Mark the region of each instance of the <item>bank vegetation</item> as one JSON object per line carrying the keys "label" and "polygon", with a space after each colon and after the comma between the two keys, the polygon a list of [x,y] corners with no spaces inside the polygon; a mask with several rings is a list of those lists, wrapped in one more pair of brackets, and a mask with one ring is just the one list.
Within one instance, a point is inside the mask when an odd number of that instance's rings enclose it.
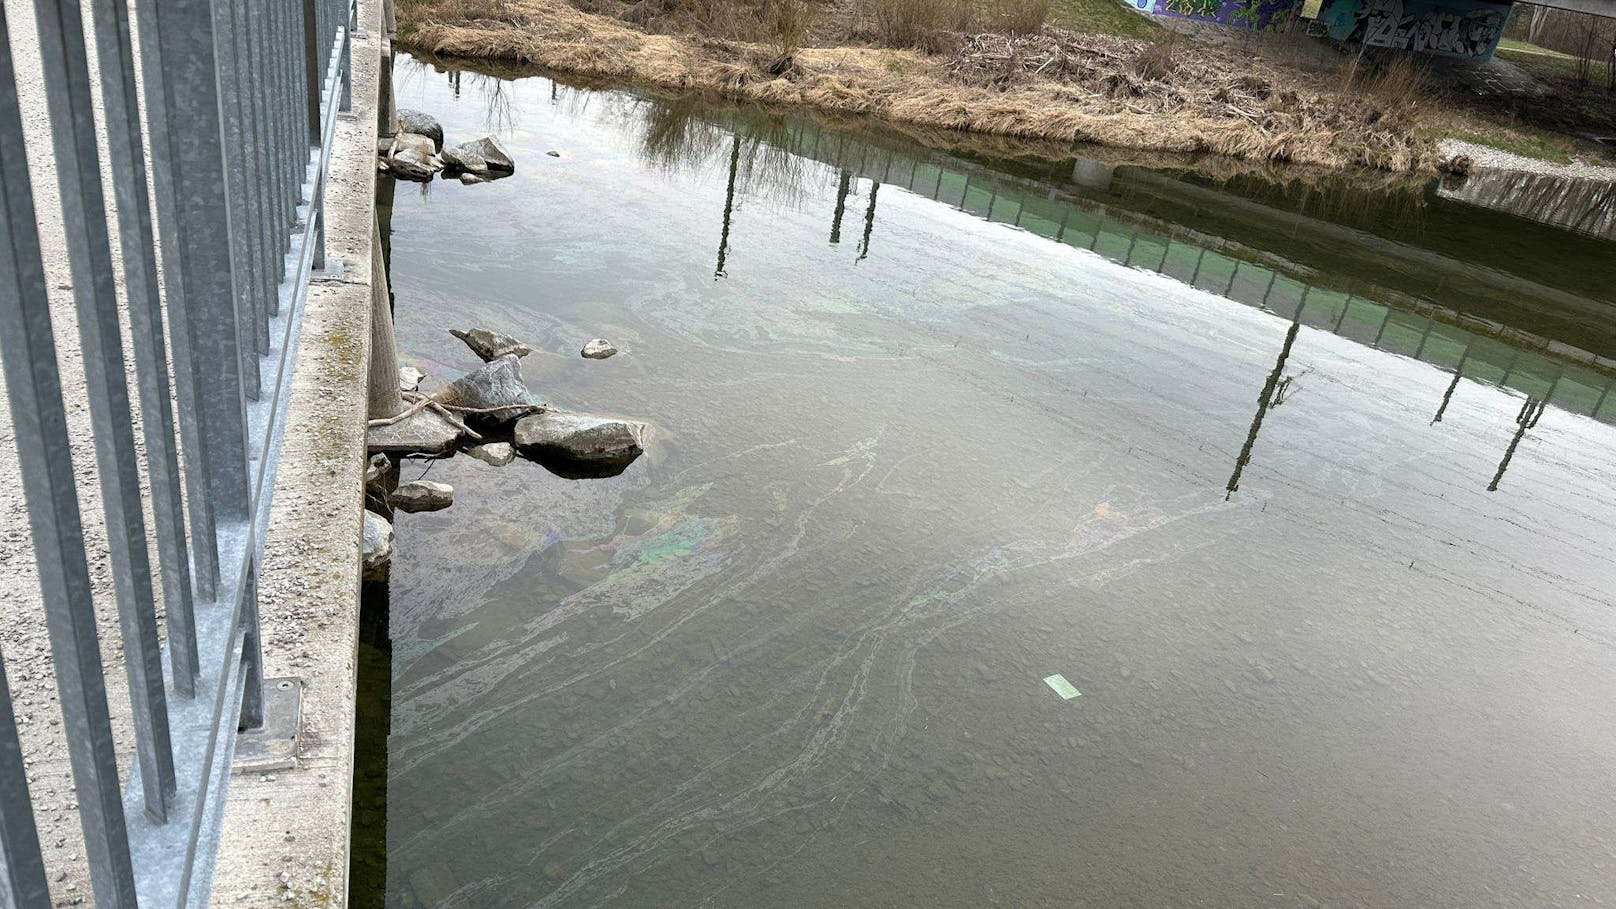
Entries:
{"label": "bank vegetation", "polygon": [[883,118],[899,123],[1004,136],[1181,153],[1211,152],[1251,161],[1418,172],[1433,170],[1439,161],[1426,124],[1424,76],[1405,59],[1380,66],[1350,58],[1330,69],[1311,71],[1268,57],[1168,36],[1155,40],[1080,32],[1047,24],[1048,0],[567,0],[398,0],[401,45],[438,56],[510,61],[586,76]]}

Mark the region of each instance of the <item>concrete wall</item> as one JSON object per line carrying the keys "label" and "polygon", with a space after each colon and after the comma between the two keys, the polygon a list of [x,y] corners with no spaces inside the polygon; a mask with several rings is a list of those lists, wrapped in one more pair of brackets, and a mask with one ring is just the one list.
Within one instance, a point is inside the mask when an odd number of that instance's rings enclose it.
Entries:
{"label": "concrete wall", "polygon": [[1492,56],[1508,22],[1511,4],[1468,0],[1327,0],[1318,19],[1332,38],[1377,47],[1393,48],[1457,58],[1488,59]]}
{"label": "concrete wall", "polygon": [[344,906],[347,896],[360,571],[359,560],[372,285],[386,278],[372,269],[379,85],[385,68],[381,0],[359,0],[360,36],[353,43],[353,114],[339,118],[327,204],[327,260],[342,259],[341,280],[315,283],[309,296],[260,583],[266,677],[296,677],[303,683],[301,736],[294,769],[233,776],[225,810],[222,844],[214,875],[213,903],[222,906]]}
{"label": "concrete wall", "polygon": [[1161,16],[1207,22],[1254,30],[1273,31],[1283,30],[1289,21],[1293,10],[1299,8],[1300,0],[1133,0],[1138,9]]}

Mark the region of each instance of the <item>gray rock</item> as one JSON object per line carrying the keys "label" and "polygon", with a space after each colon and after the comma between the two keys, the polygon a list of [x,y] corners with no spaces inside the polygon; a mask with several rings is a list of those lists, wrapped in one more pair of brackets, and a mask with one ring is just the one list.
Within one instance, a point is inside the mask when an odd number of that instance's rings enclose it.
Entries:
{"label": "gray rock", "polygon": [[581,357],[593,359],[605,359],[614,355],[619,351],[608,340],[596,338],[586,343],[581,351]]}
{"label": "gray rock", "polygon": [[461,430],[432,410],[422,410],[397,423],[369,428],[367,435],[367,447],[370,452],[385,452],[400,455],[422,454],[427,455],[443,454],[453,447],[461,435]]}
{"label": "gray rock", "polygon": [[413,367],[400,367],[398,371],[400,387],[402,391],[418,391],[421,382],[427,376],[423,371]]}
{"label": "gray rock", "polygon": [[474,185],[492,182],[489,177],[467,172],[469,173],[461,173],[458,177],[459,181],[464,185]]}
{"label": "gray rock", "polygon": [[420,181],[428,181],[442,168],[435,155],[435,147],[430,137],[408,132],[395,136],[385,160],[391,173],[401,178]]}
{"label": "gray rock", "polygon": [[367,487],[379,482],[391,469],[392,463],[386,454],[378,453],[371,456],[367,463],[364,475],[364,482]]}
{"label": "gray rock", "polygon": [[365,510],[363,518],[362,533],[362,567],[363,579],[369,581],[381,581],[387,578],[393,547],[394,533],[391,523],[384,517],[369,510]]}
{"label": "gray rock", "polygon": [[537,406],[521,377],[519,362],[515,354],[507,354],[456,380],[432,397],[440,403],[477,410],[497,408],[512,408],[502,414],[476,415],[481,422],[503,423],[524,415],[517,405]]}
{"label": "gray rock", "polygon": [[463,341],[482,360],[489,362],[507,355],[522,357],[533,351],[531,347],[507,335],[500,334],[483,329],[472,329],[468,330],[450,329],[450,334]]}
{"label": "gray rock", "polygon": [[430,138],[434,144],[433,151],[437,152],[444,147],[444,131],[438,120],[432,116],[417,110],[399,108],[397,114],[402,132],[413,133]]}
{"label": "gray rock", "polygon": [[480,151],[477,143],[464,143],[460,145],[444,148],[441,153],[441,158],[446,168],[452,171],[464,172],[475,175],[486,175],[489,171],[489,164]]}
{"label": "gray rock", "polygon": [[608,471],[619,472],[643,452],[643,443],[647,427],[643,423],[593,415],[548,411],[522,418],[514,428],[514,444],[521,453],[535,459],[557,473],[569,475],[568,468],[578,469],[578,475],[603,475],[587,472],[596,468],[608,476]]}
{"label": "gray rock", "polygon": [[465,454],[471,457],[493,466],[504,466],[510,463],[515,457],[515,451],[512,443],[502,442],[492,442],[472,446],[464,449]]}
{"label": "gray rock", "polygon": [[407,512],[434,511],[449,507],[453,502],[453,487],[445,483],[423,480],[416,480],[399,485],[390,496],[389,501],[396,509]]}
{"label": "gray rock", "polygon": [[462,143],[457,148],[463,151],[473,151],[485,161],[489,170],[493,172],[508,174],[513,173],[515,169],[514,161],[496,139],[490,136],[486,136],[473,142]]}

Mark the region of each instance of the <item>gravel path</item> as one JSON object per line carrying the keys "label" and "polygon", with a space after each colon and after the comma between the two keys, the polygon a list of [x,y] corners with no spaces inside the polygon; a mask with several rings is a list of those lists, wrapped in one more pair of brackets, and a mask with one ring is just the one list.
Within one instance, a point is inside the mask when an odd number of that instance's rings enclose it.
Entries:
{"label": "gravel path", "polygon": [[1528,157],[1473,143],[1454,139],[1445,139],[1440,144],[1440,149],[1445,158],[1460,154],[1469,156],[1477,167],[1502,170],[1511,170],[1574,179],[1583,179],[1616,182],[1616,165],[1600,164],[1580,161],[1564,164]]}

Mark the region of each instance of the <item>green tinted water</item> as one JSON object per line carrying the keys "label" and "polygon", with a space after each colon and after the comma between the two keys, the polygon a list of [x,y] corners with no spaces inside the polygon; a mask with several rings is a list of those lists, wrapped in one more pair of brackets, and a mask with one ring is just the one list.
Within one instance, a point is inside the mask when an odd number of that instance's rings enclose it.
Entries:
{"label": "green tinted water", "polygon": [[[402,360],[447,380],[476,364],[448,327],[509,331],[539,349],[522,362],[529,385],[558,406],[645,418],[656,429],[647,455],[618,478],[568,482],[524,461],[499,469],[462,457],[429,468],[457,490],[452,509],[400,517],[391,591],[391,727],[386,739],[386,860],[364,864],[391,906],[1515,906],[1609,898],[1616,855],[1616,744],[1607,715],[1616,694],[1614,451],[1609,243],[1531,221],[1505,194],[1465,202],[1456,188],[1278,184],[1100,164],[1077,157],[944,150],[882,130],[521,79],[452,78],[406,61],[396,75],[401,105],[434,112],[455,142],[496,130],[519,163],[516,176],[485,186],[398,187],[390,246]],[[576,355],[588,338],[610,337],[624,352],[600,363]],[[1057,674],[1082,693],[1068,699],[1044,681]]]}

